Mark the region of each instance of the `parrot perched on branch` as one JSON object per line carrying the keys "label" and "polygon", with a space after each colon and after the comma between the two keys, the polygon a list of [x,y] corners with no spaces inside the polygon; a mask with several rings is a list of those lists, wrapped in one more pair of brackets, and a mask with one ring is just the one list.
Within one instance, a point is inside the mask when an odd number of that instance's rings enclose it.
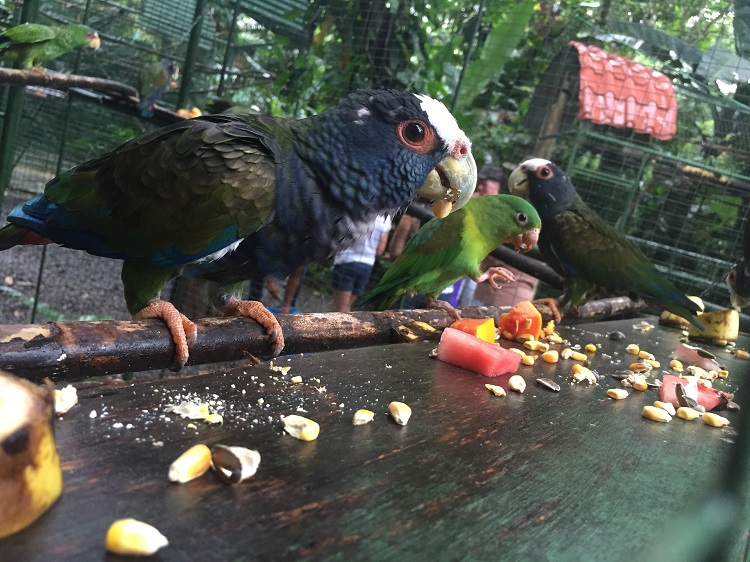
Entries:
{"label": "parrot perched on branch", "polygon": [[100,45],[100,39],[97,33],[88,26],[80,24],[72,24],[54,27],[40,24],[26,23],[4,31],[0,33],[0,61],[16,62],[25,70],[53,60],[79,47],[88,46],[94,49],[98,49]]}
{"label": "parrot perched on branch", "polygon": [[175,123],[131,140],[112,151],[69,170],[47,183],[44,194],[16,207],[7,218],[10,224],[0,230],[0,250],[19,244],[59,244],[101,256],[123,260],[122,278],[127,306],[136,319],[161,318],[167,324],[176,346],[175,365],[179,369],[188,359],[188,341],[196,338],[196,326],[170,303],[158,299],[160,290],[173,276],[186,275],[220,282],[212,301],[223,314],[248,316],[262,324],[277,355],[285,344],[277,319],[259,302],[238,300],[244,281],[272,276],[282,279],[299,266],[331,257],[365,235],[376,215],[394,214],[418,194],[433,201],[433,212],[443,217],[469,200],[476,184],[476,169],[469,140],[443,104],[427,96],[389,90],[359,90],[321,114],[297,121],[260,115],[202,117]]}
{"label": "parrot perched on branch", "polygon": [[139,75],[139,87],[140,99],[137,105],[142,117],[152,117],[154,114],[154,105],[164,94],[176,86],[176,81],[179,75],[179,68],[174,62],[168,59],[164,59],[159,62],[153,62],[144,66]]}
{"label": "parrot perched on branch", "polygon": [[609,292],[629,293],[660,306],[685,319],[697,327],[704,329],[694,316],[698,311],[698,306],[677,289],[667,278],[662,275],[640,249],[612,226],[608,224],[583,202],[566,174],[556,165],[539,157],[524,162],[511,173],[508,183],[510,193],[526,197],[540,214],[544,228],[539,241],[539,247],[546,260],[565,278],[565,289],[561,303],[563,310],[580,305],[594,286]]}
{"label": "parrot perched on branch", "polygon": [[436,298],[442,291],[462,277],[468,277],[477,282],[487,281],[497,288],[495,276],[507,281],[513,281],[513,274],[503,267],[492,267],[483,273],[477,266],[499,245],[511,242],[518,251],[529,251],[536,245],[542,223],[537,212],[527,201],[513,195],[503,194],[499,195],[486,195],[472,199],[463,207],[444,218],[434,218],[425,224],[409,241],[403,251],[385,273],[377,286],[363,297],[361,302],[377,299],[376,309],[383,310],[389,308],[404,294],[425,293],[429,306],[444,309],[458,319],[459,315],[447,301],[440,301]]}

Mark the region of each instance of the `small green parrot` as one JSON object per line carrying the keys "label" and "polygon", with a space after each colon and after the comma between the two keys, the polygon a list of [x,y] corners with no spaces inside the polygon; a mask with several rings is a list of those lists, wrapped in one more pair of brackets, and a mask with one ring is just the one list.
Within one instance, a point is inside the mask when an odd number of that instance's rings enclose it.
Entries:
{"label": "small green parrot", "polygon": [[43,194],[11,210],[9,224],[0,230],[0,251],[16,245],[56,243],[103,257],[123,260],[122,278],[127,306],[136,319],[160,318],[167,324],[174,342],[176,368],[188,361],[188,343],[196,338],[196,325],[158,295],[169,279],[182,275],[218,282],[212,303],[226,315],[242,315],[258,321],[266,329],[275,355],[285,347],[279,321],[259,302],[240,300],[245,280],[262,280],[269,275],[282,279],[301,266],[331,257],[369,233],[369,227],[376,215],[393,214],[418,195],[432,200],[436,215],[447,215],[453,206],[460,208],[471,196],[476,186],[476,168],[468,139],[444,104],[427,96],[392,90],[359,90],[321,114],[298,120],[261,115],[207,116],[178,122],[135,138],[108,153],[81,164],[49,181]]}
{"label": "small green parrot", "polygon": [[176,81],[179,75],[179,68],[172,60],[164,59],[163,60],[145,65],[142,69],[139,75],[139,87],[140,99],[137,105],[142,117],[152,117],[154,114],[154,107],[157,101],[167,92],[176,86]]}
{"label": "small green parrot", "polygon": [[381,310],[389,309],[402,295],[420,293],[426,294],[428,306],[445,310],[457,319],[461,317],[449,303],[436,298],[443,290],[464,276],[479,282],[488,281],[493,287],[498,288],[495,277],[508,281],[513,281],[513,274],[503,267],[492,267],[483,273],[478,266],[498,245],[512,243],[517,251],[529,251],[536,245],[542,224],[538,212],[526,201],[510,194],[476,196],[460,209],[443,218],[434,218],[425,224],[409,241],[403,251],[385,273],[377,286],[363,297],[361,302],[377,299],[376,309]]}
{"label": "small green parrot", "polygon": [[564,311],[582,303],[590,291],[595,287],[610,293],[631,294],[658,305],[687,320],[697,327],[704,329],[694,316],[698,311],[697,305],[676,288],[627,237],[607,223],[583,202],[566,174],[556,165],[546,159],[534,158],[524,162],[511,173],[507,184],[511,193],[526,197],[538,211],[545,227],[539,241],[539,247],[544,257],[565,279],[565,289],[559,305]]}
{"label": "small green parrot", "polygon": [[72,24],[54,27],[40,24],[25,23],[7,30],[0,33],[0,60],[8,62],[17,62],[24,70],[41,65],[59,57],[74,49],[84,46],[88,46],[94,49],[98,49],[100,45],[100,39],[97,33],[88,26],[80,24]]}

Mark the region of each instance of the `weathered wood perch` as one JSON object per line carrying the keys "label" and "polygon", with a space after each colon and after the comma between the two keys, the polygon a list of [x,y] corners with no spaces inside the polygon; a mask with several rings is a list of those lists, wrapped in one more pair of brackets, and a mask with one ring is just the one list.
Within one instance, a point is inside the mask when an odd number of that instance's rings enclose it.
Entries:
{"label": "weathered wood perch", "polygon": [[[170,335],[163,323],[157,320],[142,321],[56,322],[40,325],[0,325],[0,368],[35,381],[48,377],[56,381],[68,381],[110,374],[168,368],[172,359],[173,349]],[[425,322],[438,329],[448,326],[454,320],[441,310],[401,310],[397,311],[282,315],[278,316],[286,341],[285,354],[330,350],[393,343],[392,328],[415,321]],[[190,365],[239,360],[246,357],[245,353],[261,356],[268,353],[269,348],[266,337],[257,323],[243,318],[210,318],[198,321],[198,340],[190,348]],[[591,320],[632,313],[643,307],[624,297],[591,302],[579,308],[578,320]],[[472,307],[461,309],[462,316],[469,318],[496,317],[507,311],[508,307]],[[546,323],[551,317],[549,307],[538,305]]]}
{"label": "weathered wood perch", "polygon": [[23,70],[8,68],[0,68],[0,84],[6,84],[24,86],[35,86],[46,87],[61,90],[68,90],[72,88],[83,88],[138,99],[139,94],[136,89],[121,82],[94,77],[62,73],[46,70],[42,72],[35,70]]}

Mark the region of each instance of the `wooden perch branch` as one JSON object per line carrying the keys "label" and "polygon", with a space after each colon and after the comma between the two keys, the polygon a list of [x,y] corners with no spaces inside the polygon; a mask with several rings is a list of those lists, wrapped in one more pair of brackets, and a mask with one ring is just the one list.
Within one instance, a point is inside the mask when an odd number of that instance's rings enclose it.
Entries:
{"label": "wooden perch branch", "polygon": [[83,88],[128,97],[138,98],[138,91],[134,88],[120,82],[94,77],[61,73],[45,70],[41,72],[37,70],[21,70],[9,68],[0,68],[0,84],[7,84],[25,86],[35,86],[46,87],[61,90],[68,90],[72,88]]}
{"label": "wooden perch branch", "polygon": [[[167,368],[171,363],[174,351],[170,335],[163,323],[157,320],[146,321],[57,322],[41,325],[14,325],[0,326],[0,368],[36,381],[49,377],[56,381],[78,380],[93,376]],[[285,354],[349,348],[394,343],[392,328],[417,321],[425,322],[438,329],[449,326],[454,320],[442,310],[402,310],[398,311],[285,315],[278,316],[286,341]],[[245,352],[260,356],[270,352],[266,336],[256,322],[242,318],[211,318],[197,321],[198,341],[190,347],[190,365],[240,360],[246,358]],[[639,305],[624,297],[593,302],[579,308],[578,320],[589,320],[636,311]],[[509,307],[471,307],[460,310],[465,318],[499,317]],[[551,318],[550,309],[540,305],[539,309],[546,322]]]}

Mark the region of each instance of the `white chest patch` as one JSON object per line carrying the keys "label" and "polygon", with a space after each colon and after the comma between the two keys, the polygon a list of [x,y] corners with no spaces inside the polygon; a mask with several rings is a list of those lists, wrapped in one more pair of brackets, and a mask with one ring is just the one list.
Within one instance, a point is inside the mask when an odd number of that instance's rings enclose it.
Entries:
{"label": "white chest patch", "polygon": [[191,263],[196,264],[211,262],[221,258],[228,253],[233,252],[240,244],[244,239],[243,238],[219,250]]}

